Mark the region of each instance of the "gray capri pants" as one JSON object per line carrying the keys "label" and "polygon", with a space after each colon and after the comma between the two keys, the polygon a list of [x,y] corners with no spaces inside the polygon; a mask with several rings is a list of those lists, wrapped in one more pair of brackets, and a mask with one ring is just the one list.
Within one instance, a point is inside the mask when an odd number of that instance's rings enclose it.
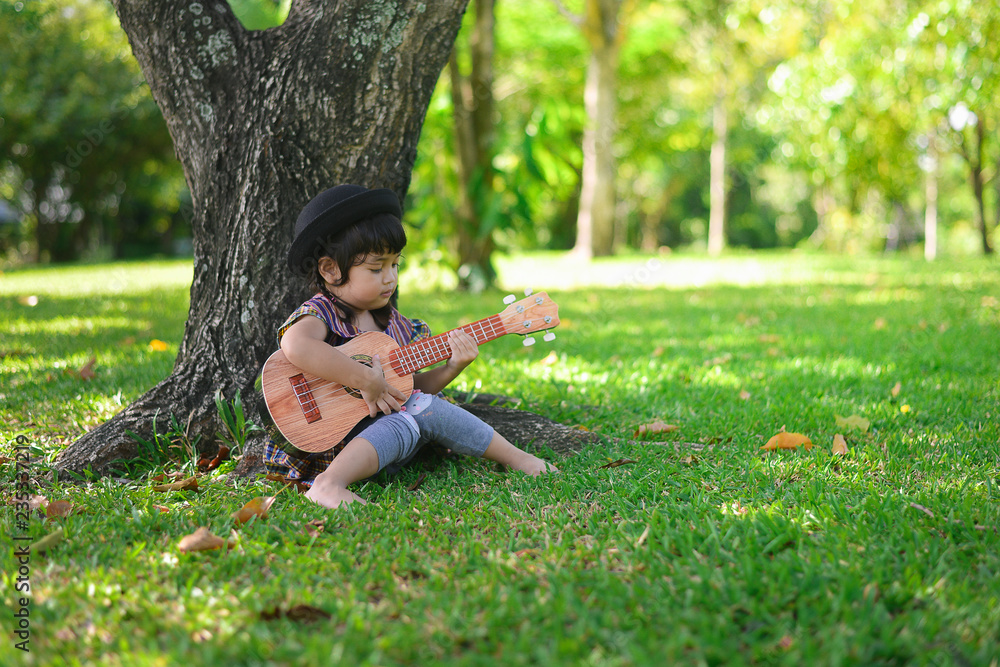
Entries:
{"label": "gray capri pants", "polygon": [[388,472],[395,472],[412,459],[420,448],[429,442],[436,442],[460,454],[477,457],[481,457],[492,440],[494,429],[467,411],[437,396],[415,390],[402,407],[400,412],[379,416],[362,424],[362,430],[351,436],[363,438],[372,444],[377,453],[379,461],[379,471],[389,468]]}

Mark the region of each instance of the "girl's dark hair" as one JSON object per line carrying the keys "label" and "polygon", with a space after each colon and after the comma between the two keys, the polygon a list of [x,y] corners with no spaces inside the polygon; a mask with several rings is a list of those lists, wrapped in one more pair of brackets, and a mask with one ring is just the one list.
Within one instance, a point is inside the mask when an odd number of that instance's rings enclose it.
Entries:
{"label": "girl's dark hair", "polygon": [[[298,269],[300,274],[309,281],[309,287],[315,292],[320,292],[335,303],[349,322],[354,323],[357,315],[350,306],[336,299],[328,289],[325,281],[319,271],[319,260],[323,257],[330,257],[336,264],[340,272],[339,280],[332,286],[337,287],[347,284],[350,267],[362,264],[368,255],[400,253],[406,245],[406,236],[401,221],[392,214],[382,213],[361,221],[341,231],[319,239],[310,256],[303,259]],[[382,308],[371,312],[377,324],[384,330],[388,324],[392,306],[388,304]]]}

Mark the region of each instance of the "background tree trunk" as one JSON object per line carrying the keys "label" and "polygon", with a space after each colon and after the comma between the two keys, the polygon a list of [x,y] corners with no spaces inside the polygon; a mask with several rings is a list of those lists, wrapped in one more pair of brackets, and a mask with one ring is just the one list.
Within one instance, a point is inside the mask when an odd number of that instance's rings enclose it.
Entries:
{"label": "background tree trunk", "polygon": [[494,127],[493,62],[495,47],[495,0],[474,0],[475,20],[469,40],[470,73],[464,76],[460,67],[458,49],[453,50],[449,63],[449,69],[455,129],[455,142],[459,168],[460,198],[458,207],[457,244],[459,289],[481,290],[495,283],[496,272],[492,262],[492,253],[495,248],[489,216],[495,215]]}
{"label": "background tree trunk", "polygon": [[579,28],[591,49],[585,91],[585,103],[587,119],[582,145],[583,160],[580,202],[577,220],[577,236],[573,253],[586,258],[609,255],[613,253],[616,204],[616,186],[617,162],[614,155],[614,141],[616,130],[619,56],[626,34],[623,16],[629,15],[629,10],[623,11],[623,0],[585,0],[582,16],[573,14],[558,0],[554,0],[561,13]]}
{"label": "background tree trunk", "polygon": [[[210,443],[217,429],[214,392],[231,399],[237,389],[248,398],[263,361],[276,349],[276,326],[308,295],[284,266],[292,228],[300,208],[322,189],[344,182],[395,189],[401,200],[406,193],[427,105],[458,31],[466,0],[384,2],[296,0],[284,25],[263,31],[246,31],[223,0],[183,3],[166,0],[114,0],[121,24],[166,121],[192,197],[194,266],[189,315],[173,372],[123,412],[73,443],[56,462],[60,470],[106,472],[111,461],[136,456],[136,444],[126,431],[149,435],[154,415],[174,414],[190,427],[189,436]],[[239,469],[244,472],[260,467],[261,439],[250,440]],[[249,419],[261,424],[257,401],[246,400]]]}
{"label": "background tree trunk", "polygon": [[726,149],[728,134],[728,111],[725,74],[719,74],[720,81],[713,107],[713,140],[710,152],[710,205],[707,250],[710,256],[719,256],[725,246],[726,188],[725,178],[726,170]]}

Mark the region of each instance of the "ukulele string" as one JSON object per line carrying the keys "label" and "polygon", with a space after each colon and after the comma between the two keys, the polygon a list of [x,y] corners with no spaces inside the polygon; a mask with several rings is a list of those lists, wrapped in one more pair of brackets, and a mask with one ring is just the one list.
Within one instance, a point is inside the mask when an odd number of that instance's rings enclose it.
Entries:
{"label": "ukulele string", "polygon": [[[451,356],[452,351],[446,340],[451,331],[432,337],[406,347],[397,348],[392,351],[397,353],[396,359],[385,362],[380,360],[380,368],[384,377],[387,368],[391,369],[395,362],[403,372],[396,377],[414,372]],[[306,405],[302,399],[311,394],[311,406],[318,408],[336,403],[341,397],[353,391],[360,394],[359,390],[349,387],[337,382],[318,378],[310,382],[307,390],[294,392],[301,405]],[[489,319],[459,327],[478,340],[476,326],[486,342],[507,332],[498,328]],[[488,332],[485,325],[489,326]]]}

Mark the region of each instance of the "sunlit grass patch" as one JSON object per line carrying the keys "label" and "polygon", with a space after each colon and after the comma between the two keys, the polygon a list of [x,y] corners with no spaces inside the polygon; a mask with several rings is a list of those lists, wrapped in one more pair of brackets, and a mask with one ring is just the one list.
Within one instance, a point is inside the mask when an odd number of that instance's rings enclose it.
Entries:
{"label": "sunlit grass patch", "polygon": [[[510,335],[486,345],[454,388],[518,397],[528,409],[599,434],[602,441],[568,458],[553,457],[562,473],[540,480],[501,472],[486,461],[427,458],[394,477],[381,476],[358,486],[371,505],[329,513],[271,482],[228,483],[218,471],[201,477],[198,491],[157,492],[148,473],[82,485],[58,481],[37,489],[50,500],[69,499],[80,511],[58,520],[32,515],[26,533],[35,540],[62,526],[64,541],[31,561],[33,643],[27,664],[295,664],[324,661],[369,664],[657,665],[662,664],[992,664],[1000,638],[1000,476],[1000,328],[996,316],[1000,277],[991,261],[921,263],[909,260],[776,254],[709,260],[692,256],[655,256],[673,282],[603,286],[546,285],[537,260],[564,261],[549,254],[519,258],[504,284],[545,289],[559,303],[562,322],[554,342],[526,347]],[[50,454],[169,374],[183,330],[190,264],[92,266],[0,277],[3,440],[23,429],[32,441],[34,471],[40,475]],[[402,309],[440,331],[502,310],[503,290],[474,295],[403,290]],[[233,544],[216,552],[181,553],[178,542],[201,525]],[[810,436],[814,448],[769,452],[759,448],[782,428]],[[231,514],[255,497],[278,495],[266,518],[238,527]],[[639,256],[602,260],[590,278],[658,266]],[[6,605],[14,609],[12,550],[1,556]],[[679,428],[637,437],[637,428],[656,419]],[[74,374],[93,357],[95,377],[85,382]],[[0,522],[6,535],[20,531],[10,510]],[[163,272],[162,289],[144,280],[151,266]],[[847,440],[846,455],[830,453],[836,432]],[[3,463],[5,491],[14,477],[14,462]],[[0,648],[0,663],[14,662],[10,643]]]}

